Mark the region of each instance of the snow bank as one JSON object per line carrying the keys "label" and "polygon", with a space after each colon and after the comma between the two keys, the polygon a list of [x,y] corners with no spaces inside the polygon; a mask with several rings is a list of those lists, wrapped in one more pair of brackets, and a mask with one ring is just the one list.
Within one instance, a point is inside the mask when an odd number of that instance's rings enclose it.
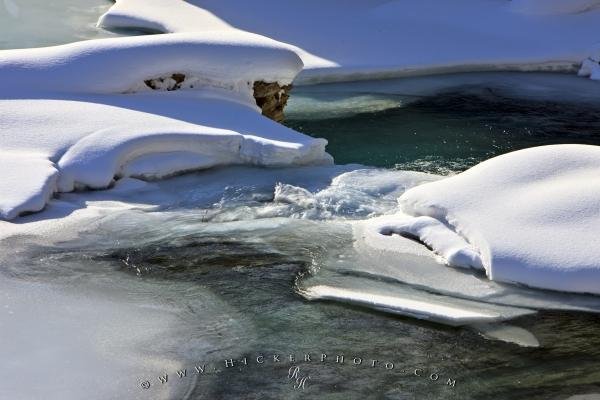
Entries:
{"label": "snow bank", "polygon": [[164,32],[198,32],[217,29],[222,31],[241,30],[257,33],[288,44],[303,60],[305,68],[295,82],[302,83],[396,77],[408,75],[448,72],[498,70],[541,71],[562,71],[575,72],[587,55],[587,50],[597,42],[597,23],[600,18],[599,0],[500,0],[496,1],[462,0],[450,2],[441,0],[405,1],[358,1],[330,0],[315,1],[239,0],[193,0],[186,2],[178,0],[120,0],[100,19],[99,25],[109,28],[141,28]]}
{"label": "snow bank", "polygon": [[117,0],[108,13],[101,16],[97,25],[114,29],[135,29],[159,32],[196,31],[234,29],[228,23],[208,11],[193,5],[185,1],[153,0],[131,0],[125,1]]}
{"label": "snow bank", "polygon": [[510,7],[512,11],[525,14],[540,15],[545,15],[568,14],[585,12],[591,10],[600,6],[600,0],[510,0]]}
{"label": "snow bank", "polygon": [[[477,252],[489,278],[493,280],[524,284],[532,287],[571,292],[600,294],[600,170],[600,147],[584,145],[556,145],[527,149],[503,155],[486,161],[459,175],[410,189],[398,199],[403,211],[416,217],[413,223],[393,224],[393,232],[414,234],[435,249],[440,249],[443,256],[456,265],[467,266],[472,258],[449,258],[458,252]],[[428,224],[426,229],[414,229],[424,216],[436,219],[440,224]],[[456,237],[450,237],[450,228]]]}
{"label": "snow bank", "polygon": [[390,219],[386,218],[384,223],[377,227],[379,233],[386,236],[397,234],[411,238],[418,238],[435,252],[443,257],[450,265],[462,267],[467,267],[479,269],[483,268],[480,256],[476,250],[441,221],[427,216],[416,217],[400,216],[396,216]]}
{"label": "snow bank", "polygon": [[[259,115],[256,110],[244,104],[210,96],[205,92],[200,96],[195,93],[174,92],[166,94],[84,96],[80,99],[24,99],[0,100],[1,114],[11,117],[0,119],[1,154],[4,166],[0,186],[1,193],[15,193],[2,203],[2,217],[9,219],[24,211],[39,211],[53,191],[72,191],[76,188],[104,188],[110,186],[115,177],[133,176],[144,178],[159,178],[183,171],[232,164],[246,164],[270,166],[331,162],[324,150],[326,141],[304,136]],[[31,148],[37,149],[34,156],[23,152]],[[235,115],[237,119],[231,120],[230,115]]]}
{"label": "snow bank", "polygon": [[302,67],[302,62],[296,54],[273,40],[249,33],[220,31],[197,34],[168,34],[140,37],[94,40],[47,48],[1,51],[0,57],[0,158],[3,169],[0,173],[0,218],[11,219],[22,213],[41,210],[53,193],[83,188],[107,188],[117,178],[130,176],[147,179],[155,179],[186,171],[222,165],[243,164],[269,166],[331,163],[331,158],[324,150],[326,141],[305,136],[262,117],[252,95],[253,83],[259,81],[289,84]]}
{"label": "snow bank", "polygon": [[578,73],[579,76],[588,77],[593,80],[600,80],[600,48],[599,48],[583,61]]}
{"label": "snow bank", "polygon": [[2,176],[0,183],[2,196],[0,198],[0,219],[13,219],[22,212],[31,211],[37,211],[42,209],[51,196],[56,182],[57,171],[53,163],[46,159],[41,154],[22,152],[0,152],[0,169]]}
{"label": "snow bank", "polygon": [[244,90],[256,81],[277,82],[288,85],[302,68],[302,63],[297,55],[278,42],[258,35],[235,31],[207,32],[113,38],[78,42],[59,46],[31,49],[6,50],[0,53],[0,83],[4,92],[21,94],[28,91],[46,91],[100,93],[120,93],[149,89],[143,81],[151,79],[171,76],[174,72],[182,74],[188,79],[194,78],[196,86],[214,86],[223,88]]}

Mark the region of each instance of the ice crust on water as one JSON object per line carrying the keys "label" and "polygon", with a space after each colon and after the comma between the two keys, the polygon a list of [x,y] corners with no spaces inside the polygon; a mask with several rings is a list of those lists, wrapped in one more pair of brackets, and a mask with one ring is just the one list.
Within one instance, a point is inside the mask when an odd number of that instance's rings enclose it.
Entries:
{"label": "ice crust on water", "polygon": [[[38,249],[20,246],[24,243],[17,241],[11,249],[4,249],[0,262],[3,268],[0,277],[0,355],[3,360],[0,370],[6,381],[0,387],[0,399],[42,399],[61,400],[96,399],[101,400],[123,398],[134,400],[183,398],[196,383],[194,376],[171,385],[154,384],[157,374],[169,373],[169,383],[176,371],[207,357],[218,346],[233,346],[240,338],[235,332],[251,330],[251,325],[233,308],[208,289],[201,289],[191,283],[142,280],[136,276],[117,272],[114,265],[83,258],[56,258],[57,253],[39,253]],[[30,372],[32,365],[45,372],[31,382]],[[141,389],[139,384],[147,379],[153,381],[150,390]],[[215,333],[215,338],[197,333],[208,328]],[[181,294],[175,300],[167,288]],[[6,273],[10,268],[15,274]]]}
{"label": "ice crust on water", "polygon": [[491,306],[487,308],[483,305],[468,301],[444,296],[436,296],[416,291],[395,291],[389,294],[383,294],[380,289],[373,292],[366,290],[348,289],[341,287],[322,285],[314,285],[302,291],[302,295],[309,299],[333,300],[357,304],[385,312],[429,320],[455,326],[500,321],[510,317],[507,315],[503,315],[502,311],[509,310],[512,318],[533,313],[534,311],[523,309],[515,309]]}
{"label": "ice crust on water", "polygon": [[[131,176],[148,179],[155,179],[185,171],[222,165],[241,164],[271,166],[331,163],[331,157],[325,153],[325,140],[308,137],[262,117],[252,97],[252,83],[259,80],[289,85],[302,66],[300,58],[284,45],[258,35],[236,31],[173,34],[94,40],[53,47],[0,52],[0,85],[4,88],[0,100],[0,152],[3,169],[0,179],[0,219],[12,219],[24,212],[40,211],[54,192],[65,192],[80,188],[106,188],[117,178]],[[144,80],[170,76],[176,72],[192,79],[188,89],[170,93],[153,91],[145,85]]]}
{"label": "ice crust on water", "polygon": [[[413,233],[439,251],[449,264],[470,266],[470,258],[455,259],[456,252],[477,252],[489,278],[496,281],[516,283],[538,288],[581,293],[600,294],[600,187],[600,147],[585,145],[554,145],[521,150],[490,159],[458,175],[410,189],[398,199],[404,212],[414,216],[414,220],[391,221],[385,228],[390,231]],[[431,225],[425,230],[413,229],[423,217],[440,221],[439,225]]]}
{"label": "ice crust on water", "polygon": [[570,310],[600,313],[600,299],[596,296],[546,291],[489,280],[482,271],[468,268],[450,268],[443,265],[445,261],[436,256],[419,242],[397,235],[381,235],[380,228],[387,222],[399,220],[397,215],[384,215],[374,218],[352,222],[353,238],[349,246],[332,248],[325,254],[318,256],[315,261],[314,274],[305,278],[300,285],[300,294],[312,300],[331,300],[351,303],[391,313],[429,320],[450,325],[466,325],[490,339],[506,341],[524,346],[538,346],[534,336],[519,327],[497,326],[499,322],[521,317],[539,310]]}
{"label": "ice crust on water", "polygon": [[361,1],[326,0],[317,2],[264,0],[249,1],[194,0],[186,2],[177,0],[120,0],[100,19],[99,25],[110,28],[142,28],[167,32],[197,32],[207,30],[241,30],[258,33],[288,44],[303,60],[305,68],[295,82],[303,83],[397,77],[405,75],[484,70],[563,71],[574,72],[588,55],[589,48],[597,43],[597,22],[600,16],[597,0],[509,0],[496,1],[462,0],[458,1],[428,0],[416,2],[394,1]]}
{"label": "ice crust on water", "polygon": [[[600,312],[600,301],[597,297],[546,292],[490,281],[478,270],[446,267],[422,244],[398,235],[384,236],[377,229],[397,211],[397,198],[408,189],[443,177],[414,172],[367,169],[356,166],[320,166],[274,169],[251,168],[239,166],[200,172],[155,182],[145,182],[131,178],[121,179],[109,190],[64,194],[52,201],[44,212],[22,217],[19,224],[0,221],[0,238],[29,236],[33,242],[42,241],[50,245],[70,239],[81,240],[82,233],[93,232],[98,235],[98,241],[135,247],[149,242],[201,233],[250,237],[276,249],[282,246],[295,250],[317,247],[311,255],[314,264],[313,275],[308,275],[299,283],[302,294],[314,300],[325,299],[352,303],[384,311],[453,325],[492,324],[529,314],[538,309],[555,309]],[[326,291],[310,290],[315,286],[334,288]],[[506,331],[501,336],[508,341]]]}

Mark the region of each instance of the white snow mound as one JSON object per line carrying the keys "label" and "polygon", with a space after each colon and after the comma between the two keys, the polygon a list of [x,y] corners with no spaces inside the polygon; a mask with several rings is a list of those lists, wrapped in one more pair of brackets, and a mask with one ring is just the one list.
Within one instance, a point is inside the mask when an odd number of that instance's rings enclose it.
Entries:
{"label": "white snow mound", "polygon": [[91,40],[44,48],[5,50],[0,53],[0,85],[5,93],[22,93],[28,90],[44,91],[99,93],[120,93],[134,91],[144,88],[150,90],[143,82],[149,79],[167,77],[174,73],[181,73],[198,81],[198,86],[213,86],[231,89],[241,89],[259,80],[289,84],[303,67],[301,59],[283,44],[262,36],[238,31],[207,31],[199,33],[188,33],[125,37]]}
{"label": "white snow mound", "polygon": [[574,72],[586,55],[588,49],[597,42],[598,22],[600,18],[600,0],[430,0],[412,1],[398,0],[358,1],[336,0],[301,1],[261,0],[119,0],[100,18],[99,25],[108,28],[132,28],[166,32],[199,32],[209,30],[231,31],[240,30],[257,33],[285,43],[302,58],[305,65],[296,82],[300,83],[398,77],[410,75],[467,71],[557,71]]}
{"label": "white snow mound", "polygon": [[[458,175],[412,188],[398,199],[404,213],[415,216],[415,220],[391,224],[389,231],[416,235],[456,265],[468,266],[472,259],[451,256],[461,252],[471,254],[475,248],[490,280],[518,283],[537,288],[571,292],[600,294],[600,147],[587,145],[552,145],[517,151],[488,160]],[[423,215],[440,222],[423,224]],[[456,248],[463,240],[463,249]],[[449,237],[452,229],[456,237]]]}
{"label": "white snow mound", "polygon": [[583,61],[577,75],[581,76],[588,77],[593,80],[600,80],[600,50],[597,56],[591,56],[587,58]]}
{"label": "white snow mound", "polygon": [[[254,81],[276,82],[289,85],[303,66],[300,58],[282,44],[264,37],[239,31],[172,34],[93,40],[46,48],[0,51],[0,167],[0,219],[12,219],[22,213],[40,211],[54,193],[84,188],[107,188],[116,178],[129,177],[155,179],[181,172],[222,165],[243,164],[271,166],[331,163],[331,158],[325,151],[326,140],[305,136],[261,116],[252,94]],[[154,85],[153,91],[146,80],[165,83]],[[174,82],[183,90],[172,91]]]}

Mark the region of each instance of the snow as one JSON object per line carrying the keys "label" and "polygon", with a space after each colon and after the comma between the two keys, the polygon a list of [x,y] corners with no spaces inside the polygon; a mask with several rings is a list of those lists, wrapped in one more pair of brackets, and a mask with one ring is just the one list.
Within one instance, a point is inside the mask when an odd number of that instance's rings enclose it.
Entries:
{"label": "snow", "polygon": [[168,32],[198,32],[217,29],[225,31],[240,30],[257,33],[287,44],[302,57],[305,67],[295,83],[309,83],[395,77],[446,72],[511,70],[528,71],[560,71],[575,72],[597,41],[597,22],[600,16],[597,0],[496,0],[492,1],[462,0],[450,2],[435,0],[412,2],[397,0],[351,1],[333,0],[286,2],[271,0],[244,1],[194,0],[187,2],[176,0],[120,0],[100,19],[99,24],[107,28],[142,28]]}
{"label": "snow", "polygon": [[593,80],[600,80],[600,48],[597,48],[583,61],[578,73],[579,76],[588,77]]}
{"label": "snow", "polygon": [[302,63],[296,54],[278,42],[258,35],[235,31],[205,32],[102,39],[78,42],[58,46],[30,49],[4,50],[0,55],[0,83],[4,93],[22,93],[43,91],[95,93],[120,93],[151,89],[145,87],[144,80],[168,76],[174,73],[183,73],[188,78],[199,78],[198,86],[212,86],[248,92],[248,85],[260,80],[289,84],[302,68]]}
{"label": "snow", "polygon": [[[415,187],[404,193],[399,199],[402,211],[415,217],[412,221],[405,221],[401,224],[391,222],[393,232],[415,234],[443,256],[448,263],[460,266],[470,266],[474,257],[453,257],[459,252],[477,252],[489,278],[496,281],[516,283],[538,288],[580,293],[600,294],[600,268],[598,262],[600,258],[600,180],[600,147],[585,145],[555,145],[527,149],[506,154],[486,161],[465,172],[449,178]],[[428,229],[418,229],[424,216],[437,220],[439,224],[424,224]]]}
{"label": "snow", "polygon": [[21,213],[27,211],[40,211],[52,195],[52,188],[55,184],[57,177],[57,171],[52,162],[46,159],[41,154],[20,152],[7,152],[7,154],[0,154],[0,169],[2,173],[2,180],[0,184],[2,195],[0,199],[0,219],[13,219]]}
{"label": "snow", "polygon": [[[21,213],[40,211],[53,193],[85,188],[101,189],[112,185],[115,179],[131,176],[147,179],[155,179],[186,171],[233,164],[272,166],[331,163],[331,157],[325,153],[325,140],[312,138],[293,131],[261,116],[252,96],[252,83],[259,80],[289,84],[303,65],[296,54],[270,39],[243,32],[206,32],[201,34],[174,34],[86,41],[48,48],[4,51],[0,53],[0,85],[4,88],[0,100],[0,151],[2,163],[0,218],[13,219]],[[143,81],[168,76],[185,74],[180,91],[151,90]]]}
{"label": "snow", "polygon": [[[340,271],[342,275],[359,277],[360,283],[356,285],[359,290],[364,290],[364,277],[368,277],[377,282],[378,287],[382,282],[393,282],[395,288],[399,285],[408,285],[413,288],[419,288],[428,293],[437,293],[450,297],[473,300],[485,304],[489,303],[507,306],[540,309],[574,310],[600,313],[600,304],[597,296],[587,296],[568,293],[541,291],[519,285],[514,285],[488,279],[483,271],[470,268],[449,268],[442,266],[446,261],[415,240],[398,235],[385,236],[380,233],[381,225],[397,220],[399,216],[390,213],[374,218],[353,222],[353,238],[352,249],[343,250],[338,256],[338,249],[332,249],[331,254],[319,263],[329,270]],[[339,278],[320,280],[318,284],[337,285]]]}
{"label": "snow", "polygon": [[600,0],[534,0],[510,0],[510,8],[515,12],[526,14],[539,15],[557,15],[579,13],[585,12],[591,10],[600,6]]}
{"label": "snow", "polygon": [[389,236],[394,234],[405,235],[418,238],[440,255],[446,260],[448,264],[456,266],[479,269],[483,268],[480,255],[472,246],[461,237],[456,235],[454,231],[440,220],[426,216],[410,218],[399,216],[395,218],[386,219],[384,223],[377,228],[380,234]]}
{"label": "snow", "polygon": [[[2,307],[0,311],[0,318],[3,328],[0,332],[0,355],[4,361],[0,364],[0,371],[7,379],[0,387],[0,397],[23,400],[36,398],[55,399],[79,399],[84,398],[103,399],[125,397],[131,399],[145,399],[148,395],[136,387],[142,373],[148,375],[161,368],[181,368],[182,364],[178,357],[165,356],[171,348],[165,349],[164,338],[173,332],[170,326],[182,326],[176,307],[167,306],[149,295],[141,296],[141,291],[132,284],[115,291],[120,284],[116,278],[108,285],[101,287],[88,283],[102,278],[96,276],[88,282],[79,281],[77,285],[59,285],[11,279],[4,275],[0,281]],[[152,398],[167,399],[181,397],[188,387],[184,381],[179,384],[161,388]],[[45,371],[33,383],[28,379],[26,372],[33,365]],[[165,353],[147,352],[146,347],[162,346]],[[67,372],[72,379],[64,379]]]}
{"label": "snow", "polygon": [[133,28],[158,32],[194,31],[205,30],[223,30],[234,29],[228,23],[209,12],[184,1],[173,2],[162,0],[139,0],[119,1],[114,4],[109,13],[102,15],[98,22],[99,26],[122,29]]}

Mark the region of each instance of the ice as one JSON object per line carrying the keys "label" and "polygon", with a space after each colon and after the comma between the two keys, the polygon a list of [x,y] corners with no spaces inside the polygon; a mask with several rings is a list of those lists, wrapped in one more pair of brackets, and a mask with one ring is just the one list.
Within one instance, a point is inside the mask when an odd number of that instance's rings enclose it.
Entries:
{"label": "ice", "polygon": [[[439,220],[442,233],[420,237],[424,241],[429,240],[434,249],[449,248],[448,227],[456,237],[452,241],[465,240],[464,249],[470,251],[474,248],[480,256],[488,277],[496,281],[517,283],[538,288],[570,292],[600,294],[600,270],[598,263],[600,256],[600,197],[600,188],[597,177],[600,172],[600,147],[585,145],[554,145],[527,149],[503,155],[486,161],[465,172],[443,180],[413,188],[402,195],[399,200],[403,211],[418,218],[426,216]],[[446,260],[452,254],[444,253]]]}
{"label": "ice", "polygon": [[567,310],[600,313],[600,299],[595,296],[543,291],[520,286],[489,281],[480,271],[443,266],[443,262],[419,242],[398,235],[384,236],[379,231],[380,224],[391,216],[384,216],[351,223],[353,230],[352,239],[315,256],[311,275],[304,277],[299,284],[299,293],[311,300],[329,300],[358,305],[389,313],[402,315],[449,325],[461,325],[468,326],[490,339],[505,341],[523,346],[538,346],[535,337],[519,326],[498,325],[499,322],[515,319],[542,310]]}
{"label": "ice", "polygon": [[[310,272],[298,278],[298,291],[314,300],[327,299],[373,308],[382,311],[452,325],[492,324],[528,315],[539,309],[556,309],[599,312],[600,304],[597,297],[552,293],[489,281],[480,271],[446,267],[422,244],[397,235],[383,236],[374,228],[397,211],[397,199],[406,189],[442,179],[438,176],[412,172],[384,170],[357,166],[330,166],[272,169],[252,168],[239,166],[203,171],[159,181],[147,182],[132,178],[119,179],[109,190],[62,194],[59,199],[52,199],[43,212],[22,217],[18,223],[0,221],[0,242],[7,250],[27,236],[27,243],[38,243],[58,248],[67,246],[102,248],[137,248],[156,243],[170,243],[198,235],[232,237],[268,248],[273,254],[291,254],[294,260],[310,264]],[[81,303],[82,311],[88,307],[100,309],[94,283],[101,287],[115,279],[124,285],[130,284],[109,268],[103,276],[88,280],[84,273],[86,264],[76,257],[72,264],[81,283],[73,286],[88,294],[88,302]],[[63,277],[65,264],[54,260],[52,253],[39,257],[27,252],[18,252],[24,260],[16,264],[11,252],[5,254],[12,262],[4,265],[4,271],[17,274],[28,273],[32,267],[23,267],[33,259],[41,263],[35,273]],[[511,331],[498,335],[500,340],[523,341],[522,333]],[[114,302],[128,301],[133,308],[150,300],[113,298]],[[135,286],[143,293],[154,293],[163,283],[158,281],[155,288]],[[178,289],[169,286],[170,293],[185,293],[185,287]],[[217,315],[225,310],[220,303],[211,312]],[[123,329],[128,329],[137,319],[129,318]],[[214,304],[214,300],[203,299],[196,304]],[[186,342],[178,335],[171,335],[179,342]],[[105,338],[111,338],[113,334],[105,331]]]}
{"label": "ice", "polygon": [[533,313],[531,310],[494,306],[443,296],[438,296],[409,289],[399,288],[385,295],[379,287],[375,292],[364,288],[347,288],[322,285],[314,285],[302,290],[301,294],[310,300],[334,300],[364,306],[380,311],[423,319],[454,326],[488,323],[500,321],[506,319]]}
{"label": "ice", "polygon": [[[75,399],[79,398],[102,399],[124,397],[135,399],[147,398],[147,394],[139,388],[140,377],[164,368],[180,368],[181,362],[177,357],[167,357],[159,349],[166,350],[162,340],[172,329],[170,325],[180,323],[174,308],[159,304],[148,296],[134,297],[105,288],[101,291],[88,287],[85,293],[66,290],[61,286],[12,280],[2,275],[0,302],[0,355],[4,361],[0,365],[0,371],[5,379],[0,388],[0,397],[22,400],[35,398],[56,399]],[[182,381],[181,385],[166,386],[153,391],[154,398],[165,399],[181,396],[189,385]],[[43,372],[36,374],[35,380],[31,380],[31,367]]]}
{"label": "ice", "polygon": [[[354,95],[342,94],[335,93],[336,87],[326,87],[330,90],[322,94],[314,94],[310,92],[301,92],[295,91],[286,110],[286,115],[291,118],[304,119],[317,119],[350,117],[360,113],[373,113],[401,107],[410,101],[383,95],[366,95],[358,93]],[[307,87],[309,91],[311,87]],[[317,85],[317,90],[320,85]]]}
{"label": "ice", "polygon": [[101,26],[146,28],[166,32],[196,32],[213,29],[228,30],[242,30],[261,34],[290,45],[302,58],[306,67],[297,80],[298,84],[328,81],[345,81],[447,72],[512,70],[529,71],[563,71],[574,72],[586,57],[590,46],[595,44],[597,22],[600,14],[596,0],[527,0],[497,1],[461,0],[450,3],[438,0],[429,0],[413,3],[380,0],[367,2],[334,0],[283,3],[273,0],[244,1],[238,0],[225,2],[217,0],[183,2],[176,0],[119,0],[100,20]]}
{"label": "ice", "polygon": [[530,332],[522,328],[505,324],[477,324],[473,326],[483,337],[495,340],[500,340],[505,342],[518,344],[519,346],[526,347],[539,347],[540,344],[537,338]]}
{"label": "ice", "polygon": [[[51,199],[46,208],[42,212],[21,217],[18,223],[0,220],[0,239],[28,236],[33,240],[50,245],[77,237],[82,231],[113,214],[121,218],[123,212],[142,213],[147,219],[146,211],[162,211],[155,214],[168,216],[167,210],[175,209],[198,219],[198,223],[222,219],[227,221],[262,217],[292,216],[294,212],[305,213],[306,209],[297,209],[294,205],[286,204],[280,209],[273,201],[278,183],[302,188],[313,193],[327,190],[334,178],[352,171],[359,171],[365,167],[328,165],[270,169],[236,166],[210,170],[174,177],[161,181],[143,181],[132,178],[122,178],[107,190],[65,193],[58,198]],[[396,207],[396,193],[379,205],[378,211],[385,212]],[[359,201],[354,201],[342,210],[339,206],[330,210],[351,213],[361,205]],[[402,173],[398,172],[391,181],[398,186]],[[176,224],[168,229],[180,230]],[[376,199],[371,198],[370,203],[376,204]],[[363,194],[363,200],[371,197]]]}
{"label": "ice", "polygon": [[422,183],[437,180],[438,176],[412,171],[394,171],[371,168],[357,168],[333,178],[329,186],[313,193],[303,188],[287,184],[280,184],[275,187],[274,202],[289,204],[290,216],[309,219],[330,219],[342,217],[352,219],[372,217],[386,213],[395,208],[395,198],[408,188]]}
{"label": "ice", "polygon": [[[536,290],[523,286],[491,281],[479,270],[463,268],[452,268],[444,265],[445,260],[441,259],[419,242],[399,235],[381,235],[379,228],[386,219],[397,218],[391,214],[361,221],[353,221],[353,239],[351,247],[333,250],[318,261],[321,268],[333,271],[337,274],[342,274],[404,284],[439,294],[501,305],[539,309],[555,309],[600,312],[600,300],[595,296],[587,296],[565,293]],[[331,284],[329,279],[326,284]]]}

